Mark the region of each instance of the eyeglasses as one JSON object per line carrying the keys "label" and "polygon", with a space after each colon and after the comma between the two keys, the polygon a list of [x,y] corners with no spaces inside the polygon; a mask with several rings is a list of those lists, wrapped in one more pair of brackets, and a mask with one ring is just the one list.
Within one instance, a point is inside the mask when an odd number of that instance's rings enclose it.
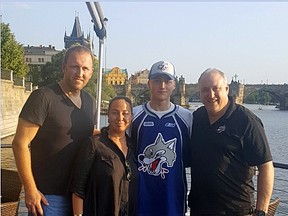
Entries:
{"label": "eyeglasses", "polygon": [[130,166],[130,164],[128,160],[125,160],[126,172],[127,173],[126,177],[129,182],[131,181],[132,177],[132,170]]}

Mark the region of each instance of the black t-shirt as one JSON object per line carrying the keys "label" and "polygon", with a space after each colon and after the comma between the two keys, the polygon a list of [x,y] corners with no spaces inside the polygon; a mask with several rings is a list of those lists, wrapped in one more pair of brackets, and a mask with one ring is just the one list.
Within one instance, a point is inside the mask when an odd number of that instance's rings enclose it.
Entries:
{"label": "black t-shirt", "polygon": [[189,205],[193,211],[210,214],[220,214],[224,212],[229,215],[243,215],[248,213],[254,200],[254,188],[252,180],[253,174],[253,167],[272,160],[268,143],[261,120],[254,114],[243,106],[235,104],[231,97],[230,99],[231,103],[224,116],[219,119],[218,121],[211,125],[205,107],[200,108],[194,112],[194,119],[192,133],[192,165],[191,174],[192,179],[191,192],[189,195]]}
{"label": "black t-shirt", "polygon": [[82,104],[81,109],[75,106],[71,100],[66,96],[58,84],[50,86],[44,87],[32,92],[20,113],[20,117],[26,120],[39,125],[40,127],[36,135],[31,143],[31,150],[32,170],[38,189],[45,194],[63,194],[67,193],[68,185],[75,157],[79,147],[87,137],[92,135],[93,131],[96,114],[95,110],[95,101],[92,96],[81,90],[81,96]]}

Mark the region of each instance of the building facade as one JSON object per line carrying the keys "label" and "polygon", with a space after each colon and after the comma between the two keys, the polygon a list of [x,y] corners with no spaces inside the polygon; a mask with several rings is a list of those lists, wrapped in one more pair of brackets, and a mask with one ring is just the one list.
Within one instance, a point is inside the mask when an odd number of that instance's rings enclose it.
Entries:
{"label": "building facade", "polygon": [[52,56],[60,52],[61,51],[56,50],[54,46],[50,45],[47,47],[41,45],[39,46],[33,46],[27,45],[29,46],[24,46],[24,59],[26,63],[26,64],[31,65],[39,66],[44,65],[48,62],[51,62],[52,58]]}
{"label": "building facade", "polygon": [[148,80],[149,70],[147,69],[140,71],[131,76],[130,81],[131,79],[131,84],[147,84]]}
{"label": "building facade", "polygon": [[105,76],[107,84],[114,85],[125,85],[127,80],[128,80],[128,76],[127,69],[121,69],[118,67],[113,67],[115,68],[109,69],[104,70],[104,74],[103,75]]}

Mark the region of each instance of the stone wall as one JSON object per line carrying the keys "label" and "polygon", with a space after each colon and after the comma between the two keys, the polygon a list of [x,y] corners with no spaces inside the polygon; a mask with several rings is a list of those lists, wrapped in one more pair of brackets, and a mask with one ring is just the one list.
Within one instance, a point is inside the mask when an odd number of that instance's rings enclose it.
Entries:
{"label": "stone wall", "polygon": [[19,114],[23,106],[31,92],[26,90],[25,91],[25,87],[13,85],[13,82],[9,80],[5,80],[1,79],[1,99],[0,97],[1,105],[1,117],[0,115],[1,122],[0,126],[1,130],[1,138],[14,134],[16,130],[18,119]]}

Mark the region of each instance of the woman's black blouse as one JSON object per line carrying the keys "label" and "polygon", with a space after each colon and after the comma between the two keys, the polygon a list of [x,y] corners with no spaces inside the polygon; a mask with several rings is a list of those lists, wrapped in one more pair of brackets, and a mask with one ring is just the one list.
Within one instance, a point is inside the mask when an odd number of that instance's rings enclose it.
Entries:
{"label": "woman's black blouse", "polygon": [[[84,199],[84,215],[95,216],[100,216],[137,215],[137,165],[133,147],[127,135],[128,151],[126,159],[122,152],[114,142],[108,138],[108,134],[104,131],[99,135],[92,137],[80,148],[77,159],[70,189],[74,193]],[[127,160],[130,167],[127,167]],[[132,178],[130,177],[132,171]]]}

